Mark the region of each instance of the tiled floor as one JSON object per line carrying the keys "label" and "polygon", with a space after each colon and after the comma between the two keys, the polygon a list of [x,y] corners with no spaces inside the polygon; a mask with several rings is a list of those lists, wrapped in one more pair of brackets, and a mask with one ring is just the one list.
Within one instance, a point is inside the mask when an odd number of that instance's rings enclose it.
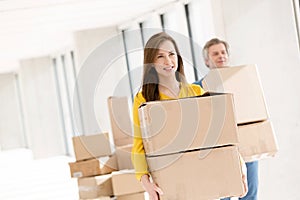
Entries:
{"label": "tiled floor", "polygon": [[49,199],[54,200],[75,200],[79,199],[78,195],[77,180],[70,177],[68,162],[72,160],[68,157],[62,156],[38,160],[33,160],[31,152],[25,149],[17,149],[19,150],[4,151],[0,152],[0,200],[45,200]]}

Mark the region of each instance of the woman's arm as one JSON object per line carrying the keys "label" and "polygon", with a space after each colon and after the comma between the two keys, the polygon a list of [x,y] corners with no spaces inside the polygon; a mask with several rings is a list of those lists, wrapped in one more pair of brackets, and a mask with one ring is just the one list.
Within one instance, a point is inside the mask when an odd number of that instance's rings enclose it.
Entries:
{"label": "woman's arm", "polygon": [[145,190],[149,195],[150,200],[159,200],[159,193],[161,196],[162,192],[162,191],[154,182],[150,180],[150,176],[148,170],[148,166],[146,161],[145,152],[143,144],[141,131],[138,113],[138,109],[141,104],[145,102],[145,100],[141,94],[139,92],[139,94],[135,96],[134,101],[133,108],[134,138],[133,143],[132,154],[131,156],[133,165],[135,169],[136,177],[142,183],[143,187]]}
{"label": "woman's arm", "polygon": [[148,174],[148,168],[145,156],[145,153],[143,144],[141,131],[138,113],[138,109],[141,104],[145,102],[145,100],[141,94],[140,93],[135,96],[134,100],[133,109],[133,129],[134,133],[133,146],[132,150],[131,155],[132,162],[135,169],[136,177],[140,182],[142,175],[147,174]]}

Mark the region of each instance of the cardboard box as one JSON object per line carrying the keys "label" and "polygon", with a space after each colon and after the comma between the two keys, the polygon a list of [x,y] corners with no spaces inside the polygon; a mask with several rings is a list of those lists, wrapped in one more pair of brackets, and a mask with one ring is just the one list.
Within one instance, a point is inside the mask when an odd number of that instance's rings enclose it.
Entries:
{"label": "cardboard box", "polygon": [[139,114],[141,125],[144,146],[146,155],[160,155],[180,152],[188,150],[238,143],[237,128],[234,111],[233,104],[232,94],[209,94],[212,96],[206,96],[187,98],[175,100],[171,100],[148,102],[143,105],[139,108]]}
{"label": "cardboard box", "polygon": [[240,143],[238,144],[239,150],[240,153],[245,161],[248,162],[254,161],[269,157],[273,157],[277,153],[278,149],[277,143],[272,126],[271,122],[269,121],[262,121],[264,122],[253,123],[245,125],[238,126],[238,132]]}
{"label": "cardboard box", "polygon": [[109,97],[108,100],[108,105],[109,113],[111,124],[112,131],[114,142],[116,146],[122,146],[130,144],[134,143],[133,142],[133,137],[132,124],[129,112],[128,101],[127,97]]}
{"label": "cardboard box", "polygon": [[119,196],[137,193],[144,192],[144,190],[140,182],[136,179],[135,175],[134,170],[120,170],[122,171],[117,171],[112,173],[112,179],[113,191],[115,196]]}
{"label": "cardboard box", "polygon": [[268,119],[268,114],[263,93],[263,90],[261,85],[259,76],[255,65],[246,65],[242,66],[230,67],[223,68],[211,69],[205,77],[203,81],[203,88],[207,91],[214,92],[218,92],[233,93],[237,123],[239,124],[258,121],[262,121]]}
{"label": "cardboard box", "polygon": [[102,196],[100,197],[95,198],[89,199],[91,198],[85,199],[79,199],[82,200],[112,200],[114,199],[109,196]]}
{"label": "cardboard box", "polygon": [[115,155],[108,157],[104,157],[96,159],[93,159],[82,161],[73,162],[69,163],[71,176],[76,178],[80,177],[97,176],[95,175],[107,174],[112,172],[118,170],[116,155]]}
{"label": "cardboard box", "polygon": [[118,168],[119,170],[128,169],[134,169],[131,159],[131,152],[133,144],[132,146],[131,144],[129,145],[124,146],[116,147],[115,155],[116,154],[118,164]]}
{"label": "cardboard box", "polygon": [[112,154],[109,140],[108,135],[108,133],[102,133],[100,134],[91,135],[85,136],[76,136],[72,138],[75,155],[77,161],[85,160],[93,158],[102,157],[107,156]]}
{"label": "cardboard box", "polygon": [[117,200],[145,200],[145,196],[143,191],[142,193],[138,193],[126,195],[119,196],[118,195]]}
{"label": "cardboard box", "polygon": [[204,150],[194,151],[163,156],[152,157],[148,157],[147,160],[151,173],[153,179],[163,191],[165,193],[159,198],[162,200],[180,199],[197,200],[217,199],[232,196],[239,196],[244,193],[241,170],[241,163],[239,154],[236,146],[229,146],[225,147],[222,147]]}
{"label": "cardboard box", "polygon": [[79,197],[82,199],[88,199],[97,198],[101,196],[112,196],[113,194],[112,184],[111,179],[111,174],[107,174],[109,175],[104,175],[91,177],[85,178],[78,178],[78,183]]}

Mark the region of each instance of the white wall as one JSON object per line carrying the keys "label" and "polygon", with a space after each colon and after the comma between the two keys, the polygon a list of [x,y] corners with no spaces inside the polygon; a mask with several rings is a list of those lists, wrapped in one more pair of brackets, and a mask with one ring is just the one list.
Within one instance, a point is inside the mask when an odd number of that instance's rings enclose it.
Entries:
{"label": "white wall", "polygon": [[73,39],[75,55],[77,65],[76,66],[78,70],[76,71],[79,71],[83,63],[87,58],[91,52],[95,49],[102,43],[109,39],[111,37],[117,34],[117,29],[115,26],[113,27],[97,28],[78,31],[73,33]]}
{"label": "white wall", "polygon": [[[107,98],[110,96],[125,96],[130,97],[129,81],[127,78],[127,69],[125,57],[123,52],[120,54],[124,49],[122,38],[116,26],[110,27],[96,29],[86,30],[74,33],[74,52],[77,58],[78,67],[78,76],[81,77],[84,73],[86,76],[84,85],[80,86],[80,90],[83,119],[85,128],[83,134],[89,135],[94,133],[105,132],[110,131],[110,123],[107,102]],[[86,95],[87,89],[92,89],[93,95],[91,101]],[[87,109],[92,104],[94,113],[90,113]],[[96,119],[97,125],[93,124],[94,116]],[[87,79],[92,82],[86,82]]]}
{"label": "white wall", "polygon": [[300,185],[299,181],[300,177],[299,168],[300,158],[298,154],[299,150],[300,132],[300,96],[298,92],[300,89],[300,61],[295,28],[296,28],[293,14],[292,1],[282,0],[228,0],[219,2],[223,9],[224,31],[227,40],[231,47],[231,64],[236,65],[251,63],[257,63],[271,120],[278,140],[279,148],[279,152],[275,158],[264,160],[260,162],[260,176],[259,199],[268,199],[277,200],[286,199],[293,200],[300,199],[300,195],[299,191]]}
{"label": "white wall", "polygon": [[21,148],[26,146],[26,143],[24,133],[22,127],[21,114],[19,105],[16,81],[16,74],[12,73],[6,74],[0,74],[0,150],[6,150],[16,148]]}
{"label": "white wall", "polygon": [[55,74],[51,58],[47,56],[43,57],[39,57],[31,59],[22,60],[20,63],[21,66],[19,72],[20,77],[21,95],[23,101],[24,109],[25,126],[28,140],[28,146],[33,152],[34,158],[43,158],[52,156],[63,155],[66,153],[61,117],[59,113],[58,97],[55,79]]}

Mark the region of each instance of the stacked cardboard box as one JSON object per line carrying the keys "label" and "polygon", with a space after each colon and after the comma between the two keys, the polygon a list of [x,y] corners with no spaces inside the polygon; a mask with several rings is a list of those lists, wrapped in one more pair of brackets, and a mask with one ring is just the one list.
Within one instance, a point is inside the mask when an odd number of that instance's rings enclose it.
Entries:
{"label": "stacked cardboard box", "polygon": [[78,185],[79,195],[81,199],[91,199],[99,197],[108,197],[113,196],[112,182],[111,175],[112,174],[106,174],[108,175],[92,176],[94,177],[79,178],[78,181]]}
{"label": "stacked cardboard box", "polygon": [[132,125],[129,110],[128,101],[127,97],[108,97],[108,106],[110,118],[111,126],[113,137],[118,163],[119,170],[126,169],[134,169],[131,161],[131,152],[133,139],[132,134],[133,136]]}
{"label": "stacked cardboard box", "polygon": [[103,199],[107,198],[108,200],[112,199],[123,200],[144,200],[145,198],[144,190],[141,185],[136,179],[135,176],[134,171],[130,170],[131,171],[125,170],[115,171],[110,174],[98,176],[82,178],[78,179],[78,183],[79,195],[81,199],[99,199],[97,198]]}
{"label": "stacked cardboard box", "polygon": [[112,184],[111,179],[111,172],[118,170],[116,155],[112,153],[107,133],[98,134],[83,136],[77,136],[72,138],[76,161],[69,163],[71,175],[71,177],[78,178],[78,183],[79,197],[82,199],[106,198],[110,199],[110,196],[113,196]]}
{"label": "stacked cardboard box", "polygon": [[69,163],[70,168],[71,176],[76,178],[93,176],[98,175],[111,173],[113,171],[117,170],[117,164],[116,155],[112,155],[112,156],[103,157],[99,158],[95,158],[86,160],[73,162]]}
{"label": "stacked cardboard box", "polygon": [[144,200],[145,198],[145,194],[144,192],[141,192],[139,193],[130,194],[126,195],[120,196],[116,199],[119,200]]}
{"label": "stacked cardboard box", "polygon": [[72,139],[74,150],[76,161],[88,160],[89,159],[101,157],[111,155],[112,153],[110,146],[108,135],[108,133],[101,133],[99,134],[90,135],[76,136],[72,138]]}
{"label": "stacked cardboard box", "polygon": [[206,96],[164,101],[147,102],[139,108],[139,115],[142,128],[143,140],[148,164],[152,177],[155,181],[162,189],[164,193],[159,199],[187,199],[191,200],[206,199],[214,199],[232,196],[239,196],[244,193],[242,178],[241,162],[236,144],[238,143],[237,130],[232,95],[230,94],[211,94]]}
{"label": "stacked cardboard box", "polygon": [[138,200],[143,200],[144,198],[144,190],[140,182],[136,180],[134,170],[121,170],[112,173],[112,182],[114,195],[117,197],[117,200],[123,199]]}
{"label": "stacked cardboard box", "polygon": [[112,177],[113,191],[118,200],[128,200],[126,199],[135,200],[144,200],[144,190],[141,185],[141,184],[135,177],[133,166],[131,160],[131,153],[133,138],[132,125],[131,118],[129,112],[128,100],[127,97],[108,97],[108,106],[111,124],[112,133],[115,146],[115,153],[117,158],[119,171],[112,173]]}
{"label": "stacked cardboard box", "polygon": [[212,69],[203,80],[203,88],[208,91],[232,93],[234,96],[234,101],[239,137],[239,150],[245,161],[253,161],[268,157],[274,156],[278,150],[276,139],[273,131],[271,122],[268,113],[260,80],[256,65],[243,65],[245,66],[240,66]]}
{"label": "stacked cardboard box", "polygon": [[131,122],[129,112],[128,101],[126,97],[110,97],[108,100],[113,137],[115,146],[114,147],[115,151],[112,153],[111,146],[107,133],[85,136],[81,136],[73,137],[73,143],[76,160],[76,162],[69,163],[71,175],[73,177],[78,178],[78,183],[79,195],[81,199],[111,199],[124,200],[128,199],[135,200],[144,200],[144,190],[139,181],[136,180],[131,161],[132,137]]}
{"label": "stacked cardboard box", "polygon": [[118,168],[117,165],[116,156],[112,155],[109,139],[108,141],[108,133],[101,133],[101,134],[77,136],[72,138],[74,150],[75,154],[76,162],[69,163],[72,178],[73,177],[85,177],[98,175],[110,173]]}

